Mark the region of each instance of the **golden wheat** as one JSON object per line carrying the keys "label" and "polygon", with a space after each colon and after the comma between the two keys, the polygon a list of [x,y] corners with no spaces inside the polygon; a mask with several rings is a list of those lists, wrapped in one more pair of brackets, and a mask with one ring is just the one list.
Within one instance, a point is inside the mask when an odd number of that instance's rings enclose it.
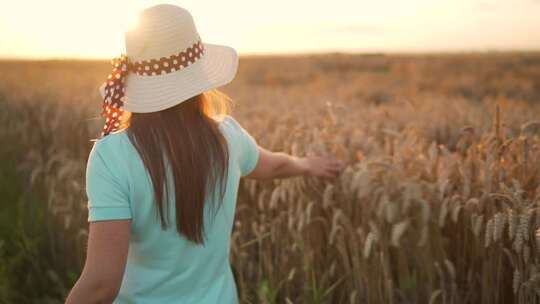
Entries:
{"label": "golden wheat", "polygon": [[[540,79],[539,55],[492,55],[431,56],[326,56],[243,59],[237,80],[224,90],[236,100],[235,116],[262,146],[300,156],[319,154],[338,155],[348,166],[337,180],[306,178],[263,182],[243,181],[240,188],[233,234],[231,240],[231,259],[242,302],[250,303],[540,303],[540,130],[538,120],[540,109],[535,79]],[[51,214],[62,222],[57,241],[66,243],[62,256],[82,262],[86,232],[84,181],[85,160],[100,124],[97,86],[110,67],[102,63],[16,63],[4,62],[0,79],[0,117],[4,132],[17,140],[22,152],[18,167],[32,189],[42,189]],[[47,73],[47,83],[39,82],[40,73]],[[506,75],[503,81],[493,76],[494,71]],[[32,90],[27,89],[26,83],[33,83]]]}

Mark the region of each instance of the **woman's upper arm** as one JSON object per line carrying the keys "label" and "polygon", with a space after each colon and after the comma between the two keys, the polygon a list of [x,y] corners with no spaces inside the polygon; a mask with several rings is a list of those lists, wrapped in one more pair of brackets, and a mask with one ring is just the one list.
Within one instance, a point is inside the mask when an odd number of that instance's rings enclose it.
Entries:
{"label": "woman's upper arm", "polygon": [[230,116],[226,118],[232,128],[233,132],[234,148],[238,154],[238,161],[240,169],[241,176],[245,176],[249,174],[253,171],[257,164],[259,160],[260,155],[260,151],[255,140],[235,119]]}
{"label": "woman's upper arm", "polygon": [[126,175],[127,169],[123,163],[119,160],[119,156],[114,153],[116,146],[103,146],[102,143],[96,143],[90,153],[86,170],[86,191],[88,199],[88,222],[111,220],[132,219],[132,213],[129,192],[129,182]]}
{"label": "woman's upper arm", "polygon": [[99,289],[111,295],[116,296],[120,288],[124,273],[127,259],[129,244],[131,220],[115,220],[113,221],[105,221],[91,222],[89,226],[89,232],[86,262],[84,268],[82,276],[85,280],[96,283],[91,285],[99,284]]}
{"label": "woman's upper arm", "polygon": [[256,165],[252,171],[246,176],[246,178],[261,179],[271,178],[273,176],[274,170],[276,166],[277,159],[273,153],[261,147],[258,147],[258,151],[259,156]]}
{"label": "woman's upper arm", "polygon": [[120,287],[125,268],[129,244],[131,220],[132,216],[128,181],[125,174],[126,170],[114,152],[115,146],[99,146],[95,144],[91,152],[88,161],[86,175],[86,189],[88,198],[89,222],[89,231],[87,255],[83,274],[84,280],[104,291],[108,294],[112,292],[117,292]]}

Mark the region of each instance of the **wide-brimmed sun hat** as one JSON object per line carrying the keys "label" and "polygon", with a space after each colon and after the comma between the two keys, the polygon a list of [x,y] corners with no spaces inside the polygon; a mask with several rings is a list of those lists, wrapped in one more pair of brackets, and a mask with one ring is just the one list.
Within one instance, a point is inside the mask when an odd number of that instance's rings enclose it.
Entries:
{"label": "wide-brimmed sun hat", "polygon": [[174,5],[164,4],[145,9],[139,15],[137,26],[125,34],[126,55],[113,60],[113,71],[100,90],[103,100],[103,114],[106,118],[106,124],[103,131],[105,135],[118,128],[123,110],[136,113],[144,113],[160,111],[176,105],[192,97],[230,82],[235,76],[238,65],[238,55],[232,47],[203,43],[197,30],[192,15],[185,9]]}

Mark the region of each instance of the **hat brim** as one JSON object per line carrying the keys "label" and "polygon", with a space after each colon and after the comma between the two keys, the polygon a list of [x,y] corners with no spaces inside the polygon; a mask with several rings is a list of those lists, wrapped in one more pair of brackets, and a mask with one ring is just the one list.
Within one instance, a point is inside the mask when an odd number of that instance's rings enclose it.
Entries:
{"label": "hat brim", "polygon": [[236,52],[233,48],[226,46],[204,43],[205,53],[199,60],[185,68],[171,73],[161,75],[149,76],[141,76],[134,73],[130,73],[127,78],[126,85],[126,99],[124,105],[124,110],[136,113],[144,113],[160,111],[176,105],[192,97],[207,91],[224,85],[233,80],[238,68],[238,56]]}

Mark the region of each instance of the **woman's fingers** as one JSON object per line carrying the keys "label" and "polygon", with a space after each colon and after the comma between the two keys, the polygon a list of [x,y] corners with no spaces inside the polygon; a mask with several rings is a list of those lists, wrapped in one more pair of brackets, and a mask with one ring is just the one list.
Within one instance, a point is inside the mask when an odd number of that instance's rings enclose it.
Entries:
{"label": "woman's fingers", "polygon": [[343,163],[339,160],[334,159],[330,159],[326,165],[326,168],[329,170],[336,172],[340,172],[343,168]]}
{"label": "woman's fingers", "polygon": [[343,165],[341,161],[334,159],[328,159],[326,163],[324,164],[325,174],[328,177],[334,178],[338,176],[338,174],[342,171],[343,167]]}
{"label": "woman's fingers", "polygon": [[343,165],[341,161],[337,161],[337,160],[329,164],[330,169],[336,170],[339,171],[343,169]]}
{"label": "woman's fingers", "polygon": [[319,177],[330,178],[335,178],[342,171],[344,166],[342,161],[331,157],[314,156],[309,158],[310,168],[311,166],[310,170],[313,176]]}

